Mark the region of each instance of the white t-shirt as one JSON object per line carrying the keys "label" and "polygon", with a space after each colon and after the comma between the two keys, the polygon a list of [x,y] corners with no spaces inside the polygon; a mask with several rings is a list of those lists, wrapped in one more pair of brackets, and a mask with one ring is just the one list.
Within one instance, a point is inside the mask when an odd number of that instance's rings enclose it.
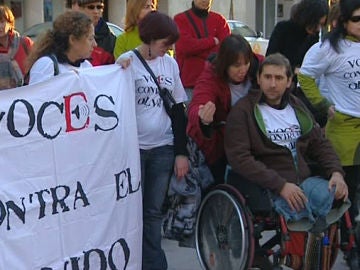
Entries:
{"label": "white t-shirt", "polygon": [[334,103],[336,110],[342,113],[356,117],[360,117],[360,42],[355,42],[345,39],[347,40],[340,40],[338,44],[340,53],[335,52],[328,41],[328,40],[322,43],[316,43],[309,49],[304,58],[300,71],[301,74],[306,75],[312,78],[317,79],[321,77],[322,82],[327,88],[327,95],[330,101]]}
{"label": "white t-shirt", "polygon": [[240,99],[247,95],[251,86],[251,82],[248,80],[247,80],[244,82],[239,84],[235,84],[229,83],[229,87],[231,92],[231,104],[232,106]]}
{"label": "white t-shirt", "polygon": [[278,110],[273,108],[266,104],[260,104],[259,107],[264,121],[265,127],[267,133],[267,137],[273,142],[277,144],[288,148],[291,152],[296,161],[296,143],[297,139],[301,136],[301,129],[297,118],[294,109],[288,104],[284,109]]}
{"label": "white t-shirt", "polygon": [[[134,52],[129,51],[119,57],[118,59],[131,57],[132,61],[129,67],[132,71],[135,82],[135,95],[138,135],[140,148],[146,150],[165,145],[173,145],[173,133],[171,127],[171,121],[163,105],[162,99],[159,94],[157,87],[150,74],[145,68]],[[177,103],[183,102],[188,99],[180,79],[178,66],[175,60],[166,54],[162,57],[158,57],[152,60],[145,60],[157,78],[160,86],[168,89]]]}
{"label": "white t-shirt", "polygon": [[[43,56],[36,61],[31,68],[30,73],[29,84],[32,84],[41,82],[46,80],[49,79],[54,76],[54,63],[51,58],[47,56]],[[87,60],[86,60],[80,64],[80,67],[76,67],[66,63],[58,63],[59,70],[59,74],[71,71],[89,67],[92,67],[92,64]]]}

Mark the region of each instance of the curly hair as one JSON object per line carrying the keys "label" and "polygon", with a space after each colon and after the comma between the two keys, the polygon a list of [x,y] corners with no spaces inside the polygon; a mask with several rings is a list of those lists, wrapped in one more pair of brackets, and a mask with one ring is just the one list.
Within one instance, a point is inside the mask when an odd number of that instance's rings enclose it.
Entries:
{"label": "curly hair", "polygon": [[27,66],[29,71],[35,61],[41,57],[46,55],[55,54],[61,63],[61,59],[66,59],[65,54],[69,48],[69,40],[70,36],[80,39],[89,32],[90,27],[92,26],[92,22],[90,18],[82,12],[74,11],[66,11],[66,12],[58,16],[53,23],[53,29],[49,30],[39,37],[29,55],[27,59]]}

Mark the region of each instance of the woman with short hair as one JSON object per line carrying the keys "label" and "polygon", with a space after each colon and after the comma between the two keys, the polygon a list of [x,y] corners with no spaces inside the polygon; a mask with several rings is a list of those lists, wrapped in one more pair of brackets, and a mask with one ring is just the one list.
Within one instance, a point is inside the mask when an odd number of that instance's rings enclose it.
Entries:
{"label": "woman with short hair", "polygon": [[[117,61],[122,67],[130,67],[135,86],[135,99],[138,135],[141,163],[141,178],[143,197],[143,261],[142,270],[155,269],[164,270],[168,268],[165,254],[161,247],[161,229],[163,218],[163,205],[167,192],[171,176],[174,172],[179,181],[183,178],[188,171],[189,165],[186,147],[186,121],[183,102],[187,99],[179,74],[179,69],[175,60],[166,53],[170,49],[179,37],[178,29],[175,23],[168,15],[155,11],[151,11],[139,22],[139,35],[142,42],[134,51],[130,51],[120,56]],[[155,79],[161,88],[166,88],[177,103],[167,112]],[[141,58],[147,64],[154,74],[155,80],[143,64]]]}

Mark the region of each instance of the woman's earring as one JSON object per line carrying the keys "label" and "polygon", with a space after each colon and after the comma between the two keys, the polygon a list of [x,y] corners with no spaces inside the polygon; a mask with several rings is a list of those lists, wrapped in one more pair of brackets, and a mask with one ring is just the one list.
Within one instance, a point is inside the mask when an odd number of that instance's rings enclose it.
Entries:
{"label": "woman's earring", "polygon": [[151,47],[149,46],[148,56],[151,58]]}

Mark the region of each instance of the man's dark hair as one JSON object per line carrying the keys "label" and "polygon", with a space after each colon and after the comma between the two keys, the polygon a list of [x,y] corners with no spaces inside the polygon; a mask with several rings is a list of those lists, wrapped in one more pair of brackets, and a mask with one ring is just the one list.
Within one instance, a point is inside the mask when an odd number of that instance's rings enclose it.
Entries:
{"label": "man's dark hair", "polygon": [[285,56],[280,53],[273,53],[275,54],[268,55],[265,59],[260,65],[258,73],[260,75],[263,71],[264,66],[272,65],[281,67],[285,67],[286,71],[286,74],[287,78],[290,78],[293,74],[291,65],[289,61]]}

